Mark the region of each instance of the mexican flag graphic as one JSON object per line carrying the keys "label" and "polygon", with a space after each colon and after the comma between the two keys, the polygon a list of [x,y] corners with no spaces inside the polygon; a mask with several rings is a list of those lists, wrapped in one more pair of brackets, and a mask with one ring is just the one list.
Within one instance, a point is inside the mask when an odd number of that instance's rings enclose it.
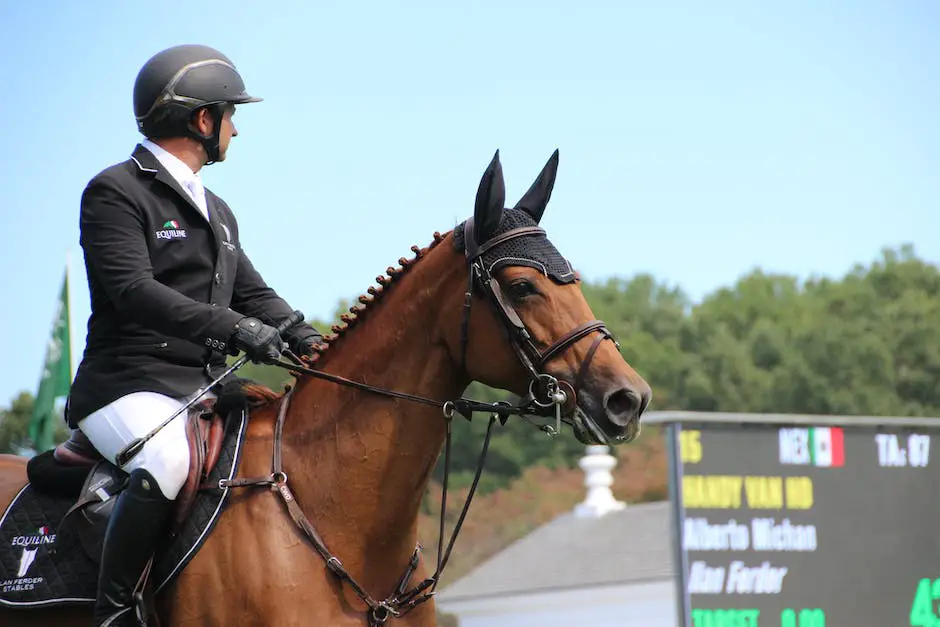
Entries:
{"label": "mexican flag graphic", "polygon": [[834,427],[818,427],[810,429],[810,452],[813,465],[824,467],[843,467],[845,463],[843,429]]}

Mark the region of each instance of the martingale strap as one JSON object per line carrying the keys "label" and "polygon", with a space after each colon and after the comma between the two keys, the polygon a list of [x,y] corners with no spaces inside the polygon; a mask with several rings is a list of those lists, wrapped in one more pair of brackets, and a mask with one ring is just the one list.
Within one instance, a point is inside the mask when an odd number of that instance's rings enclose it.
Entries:
{"label": "martingale strap", "polygon": [[394,594],[378,602],[346,569],[339,558],[332,553],[298,503],[288,485],[288,476],[284,469],[282,453],[283,430],[287,412],[294,389],[290,387],[282,399],[275,424],[272,457],[272,473],[266,477],[244,478],[219,481],[219,488],[232,487],[269,486],[279,494],[293,522],[307,538],[333,574],[351,587],[359,598],[368,606],[370,627],[383,626],[391,617],[400,617],[432,598],[466,516],[480,479],[492,432],[497,416],[491,416],[476,472],[468,495],[446,548],[443,551],[444,525],[449,476],[453,410],[444,413],[447,420],[447,436],[445,450],[445,462],[437,568],[434,574],[409,590],[408,585],[420,562],[421,546],[416,547],[398,584]]}
{"label": "martingale strap", "polygon": [[219,481],[219,487],[269,486],[278,493],[294,523],[308,539],[314,548],[325,561],[328,568],[341,579],[352,586],[358,596],[374,611],[380,605],[351,576],[345,569],[340,560],[331,553],[320,535],[301,509],[288,485],[288,476],[284,470],[282,452],[283,430],[287,412],[294,389],[290,387],[281,401],[275,425],[272,458],[272,473],[265,477],[244,478]]}

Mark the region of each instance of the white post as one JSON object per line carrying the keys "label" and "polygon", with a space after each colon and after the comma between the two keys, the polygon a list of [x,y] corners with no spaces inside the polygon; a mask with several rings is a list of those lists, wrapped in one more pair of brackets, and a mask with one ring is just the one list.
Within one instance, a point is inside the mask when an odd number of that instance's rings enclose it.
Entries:
{"label": "white post", "polygon": [[617,461],[615,457],[609,454],[609,447],[605,445],[587,445],[586,450],[586,455],[579,460],[579,465],[585,473],[585,479],[584,483],[587,488],[587,493],[584,501],[575,507],[574,514],[579,517],[600,517],[612,511],[622,510],[626,507],[626,503],[614,499],[610,486],[614,483],[611,471],[616,465]]}

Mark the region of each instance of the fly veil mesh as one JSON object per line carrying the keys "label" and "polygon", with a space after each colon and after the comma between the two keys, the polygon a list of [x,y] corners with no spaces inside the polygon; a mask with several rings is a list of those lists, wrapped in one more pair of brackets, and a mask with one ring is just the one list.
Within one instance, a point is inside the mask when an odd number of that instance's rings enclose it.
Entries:
{"label": "fly veil mesh", "polygon": [[[566,259],[557,250],[544,233],[536,233],[513,238],[486,251],[482,257],[483,264],[491,274],[505,266],[528,266],[536,269],[556,282],[562,284],[572,283],[577,280],[577,276]],[[536,222],[527,212],[517,209],[505,209],[502,215],[499,227],[493,237],[513,229],[528,226],[537,226]],[[463,222],[454,229],[454,243],[457,250],[461,252],[465,251],[464,228]]]}

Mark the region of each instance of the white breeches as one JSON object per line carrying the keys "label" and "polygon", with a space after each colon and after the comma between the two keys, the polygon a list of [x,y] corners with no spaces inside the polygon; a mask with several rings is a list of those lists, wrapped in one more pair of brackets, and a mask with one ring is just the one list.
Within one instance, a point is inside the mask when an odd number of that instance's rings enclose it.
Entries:
{"label": "white breeches", "polygon": [[[96,448],[100,454],[113,463],[118,452],[134,439],[147,434],[186,403],[188,398],[177,399],[152,392],[135,392],[122,397],[91,414],[79,422],[78,426]],[[167,499],[174,500],[188,477],[190,454],[185,429],[185,413],[173,420],[155,435],[122,469],[129,473],[139,468],[147,470],[156,480],[161,491]],[[211,391],[204,398],[213,398]]]}

